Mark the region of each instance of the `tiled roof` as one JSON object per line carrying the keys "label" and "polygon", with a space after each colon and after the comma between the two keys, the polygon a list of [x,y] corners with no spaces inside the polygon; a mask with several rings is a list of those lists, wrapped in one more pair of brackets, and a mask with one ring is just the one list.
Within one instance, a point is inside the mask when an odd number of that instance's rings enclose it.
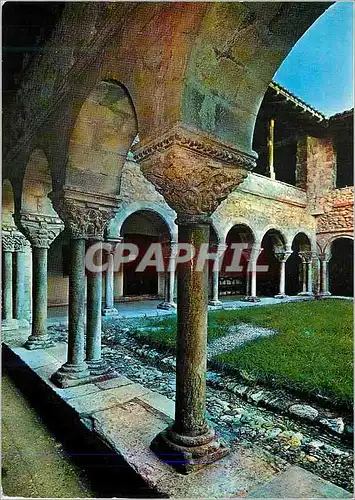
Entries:
{"label": "tiled roof", "polygon": [[342,112],[338,113],[335,114],[330,117],[329,120],[335,120],[345,118],[349,116],[353,116],[354,110],[354,108],[352,108],[347,110],[346,110]]}
{"label": "tiled roof", "polygon": [[319,121],[327,120],[326,119],[325,115],[311,106],[309,105],[298,97],[291,93],[291,92],[274,81],[270,81],[269,87],[271,88],[279,94],[283,95],[288,100],[292,102],[297,106],[301,107],[303,110],[307,111],[318,118]]}

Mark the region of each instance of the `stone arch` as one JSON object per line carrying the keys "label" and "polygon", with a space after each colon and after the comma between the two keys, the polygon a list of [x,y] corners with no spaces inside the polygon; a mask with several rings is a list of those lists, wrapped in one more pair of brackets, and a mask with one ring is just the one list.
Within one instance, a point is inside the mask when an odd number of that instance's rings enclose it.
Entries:
{"label": "stone arch", "polygon": [[330,257],[332,254],[332,246],[335,240],[340,239],[340,238],[349,239],[353,241],[354,240],[354,236],[352,234],[348,234],[344,233],[346,234],[336,235],[330,237],[322,249],[322,252],[320,253],[328,254]]}
{"label": "stone arch", "polygon": [[329,268],[329,290],[332,295],[348,296],[352,297],[354,295],[353,284],[353,277],[354,239],[347,235],[339,235],[332,238],[331,243],[329,241],[331,257],[328,264]]}
{"label": "stone arch", "polygon": [[119,82],[111,79],[100,80],[82,103],[71,132],[68,147],[68,159],[66,168],[65,183],[66,187],[72,188],[91,193],[101,193],[113,197],[118,195],[120,186],[121,172],[129,150],[138,132],[138,125],[136,111],[131,97],[126,87]]}
{"label": "stone arch", "polygon": [[13,187],[9,179],[4,179],[2,185],[2,227],[14,228],[15,224],[13,219],[13,215],[15,210],[15,206],[14,193]]}
{"label": "stone arch", "polygon": [[178,238],[177,231],[177,227],[174,221],[176,215],[173,211],[170,213],[163,207],[153,203],[143,202],[134,202],[126,206],[121,208],[118,212],[115,217],[111,222],[108,231],[108,235],[114,237],[114,235],[120,236],[122,226],[128,217],[136,212],[145,211],[155,213],[159,215],[169,229],[170,237],[172,242],[177,242]]}
{"label": "stone arch", "polygon": [[248,232],[250,233],[253,244],[257,241],[256,233],[255,229],[252,228],[248,220],[243,218],[239,218],[235,220],[234,220],[228,224],[225,228],[223,232],[223,242],[226,242],[227,236],[233,227],[239,226],[241,227],[245,227]]}
{"label": "stone arch", "polygon": [[309,259],[309,254],[312,250],[312,245],[311,240],[307,234],[303,231],[300,231],[293,237],[291,247],[292,253],[287,260],[285,270],[286,268],[285,284],[286,294],[292,296],[302,292],[303,285],[307,278],[304,274],[304,266],[303,264],[305,256]]}
{"label": "stone arch", "polygon": [[[120,233],[123,238],[125,243],[134,243],[138,248],[139,254],[136,260],[132,262],[126,263],[118,270],[116,279],[121,281],[117,288],[121,289],[123,296],[133,298],[139,296],[143,296],[159,298],[163,298],[164,294],[166,274],[164,270],[166,266],[170,253],[170,246],[172,242],[172,236],[170,228],[164,217],[155,210],[149,209],[140,209],[129,214],[125,213],[125,216],[120,228]],[[164,268],[160,269],[153,266],[149,266],[143,271],[137,271],[137,267],[148,250],[151,244],[157,243],[161,245],[162,253],[164,260]]]}
{"label": "stone arch", "polygon": [[42,149],[35,148],[30,154],[27,162],[22,185],[20,212],[29,212],[33,214],[39,214],[58,217],[56,212],[54,211],[51,200],[48,198],[48,194],[52,191],[52,180],[51,173],[47,157]]}
{"label": "stone arch", "polygon": [[282,253],[286,252],[287,248],[288,248],[286,236],[278,227],[273,226],[266,229],[261,240],[261,249],[262,249],[257,261],[258,265],[263,266],[267,266],[267,271],[259,272],[257,276],[257,295],[266,296],[274,296],[279,293],[280,271],[280,263],[276,255],[278,252]]}

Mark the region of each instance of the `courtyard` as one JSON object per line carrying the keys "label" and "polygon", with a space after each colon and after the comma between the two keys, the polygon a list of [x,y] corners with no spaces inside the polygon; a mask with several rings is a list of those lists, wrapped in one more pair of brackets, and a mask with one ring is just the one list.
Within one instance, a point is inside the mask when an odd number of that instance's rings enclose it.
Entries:
{"label": "courtyard", "polygon": [[3,57],[2,287],[1,320],[4,387],[3,440],[5,494],[45,496],[204,498],[350,498],[353,491],[353,265],[354,247],[353,224],[353,4],[346,2],[19,2],[11,0],[3,4]]}

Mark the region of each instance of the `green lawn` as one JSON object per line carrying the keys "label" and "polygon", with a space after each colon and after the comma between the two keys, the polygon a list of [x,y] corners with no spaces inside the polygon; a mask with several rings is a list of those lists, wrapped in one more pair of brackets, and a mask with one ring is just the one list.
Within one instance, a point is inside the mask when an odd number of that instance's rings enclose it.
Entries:
{"label": "green lawn", "polygon": [[[243,370],[252,371],[259,381],[290,387],[310,393],[320,393],[330,396],[333,400],[344,403],[351,403],[353,394],[353,307],[350,301],[329,299],[322,301],[312,301],[266,306],[252,307],[234,311],[217,311],[209,313],[208,341],[226,333],[228,326],[242,322],[249,323],[274,329],[280,332],[275,336],[261,339],[245,344],[242,348],[217,356],[214,361],[222,368],[229,370]],[[136,336],[164,350],[174,351],[176,332],[176,318],[169,318],[145,320],[143,327],[149,329],[136,332]],[[158,330],[151,330],[152,326],[162,328]]]}

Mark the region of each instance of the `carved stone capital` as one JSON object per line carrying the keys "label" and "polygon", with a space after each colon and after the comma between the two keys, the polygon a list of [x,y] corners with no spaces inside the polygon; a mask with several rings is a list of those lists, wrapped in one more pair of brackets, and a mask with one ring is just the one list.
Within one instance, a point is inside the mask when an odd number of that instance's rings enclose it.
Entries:
{"label": "carved stone capital", "polygon": [[309,251],[303,251],[299,252],[299,255],[302,260],[302,262],[310,263],[314,260],[316,256],[315,252]]}
{"label": "carved stone capital", "polygon": [[[26,212],[22,212],[14,214],[14,219],[17,225],[20,230],[30,242],[32,247],[43,248],[48,248],[64,227],[62,221],[57,217],[48,215]],[[23,243],[23,239],[20,243],[19,244]]]}
{"label": "carved stone capital", "polygon": [[104,232],[110,219],[113,218],[118,209],[115,205],[99,204],[96,199],[94,202],[89,199],[79,198],[74,198],[72,193],[67,194],[65,191],[51,193],[50,197],[52,200],[54,208],[64,222],[66,228],[69,232],[72,238],[81,238],[97,240],[103,239]]}
{"label": "carved stone capital", "polygon": [[11,234],[4,234],[4,232],[2,232],[2,248],[4,252],[14,252],[15,248],[13,235]]}
{"label": "carved stone capital", "polygon": [[286,262],[288,258],[289,258],[292,253],[292,251],[275,251],[274,254],[276,258],[280,263],[285,262]]}
{"label": "carved stone capital", "polygon": [[181,127],[177,127],[157,140],[135,150],[135,159],[140,163],[143,173],[148,179],[164,197],[169,205],[179,214],[204,215],[211,215],[222,201],[246,178],[248,171],[255,167],[255,159],[232,148],[221,144],[213,140],[190,131]]}

